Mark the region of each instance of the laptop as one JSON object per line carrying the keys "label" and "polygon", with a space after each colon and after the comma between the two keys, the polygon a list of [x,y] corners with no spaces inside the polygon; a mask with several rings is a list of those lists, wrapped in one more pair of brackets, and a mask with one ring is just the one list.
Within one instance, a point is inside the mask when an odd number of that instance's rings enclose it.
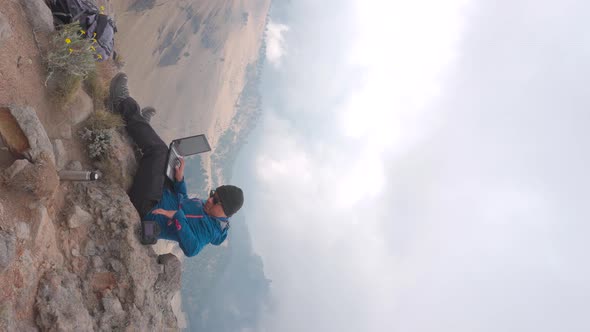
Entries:
{"label": "laptop", "polygon": [[170,144],[166,169],[166,175],[170,180],[174,181],[175,167],[180,164],[180,159],[188,156],[210,151],[211,151],[211,147],[204,134],[193,136],[173,140]]}

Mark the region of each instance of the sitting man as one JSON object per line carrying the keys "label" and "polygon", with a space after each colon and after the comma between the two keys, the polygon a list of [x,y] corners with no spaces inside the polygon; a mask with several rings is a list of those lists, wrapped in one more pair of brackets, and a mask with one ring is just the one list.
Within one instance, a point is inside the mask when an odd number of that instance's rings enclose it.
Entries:
{"label": "sitting man", "polygon": [[229,218],[241,208],[244,199],[242,189],[231,185],[223,185],[212,191],[207,200],[188,197],[184,176],[184,160],[180,160],[180,165],[176,167],[174,184],[164,174],[169,149],[148,122],[154,113],[153,109],[141,113],[138,103],[130,97],[127,85],[128,77],[123,73],[119,73],[111,80],[108,103],[111,110],[122,115],[128,133],[142,151],[142,156],[129,193],[130,200],[138,211],[142,220],[152,220],[158,223],[160,230],[158,238],[177,241],[185,254],[190,257],[198,254],[203,247],[210,243],[218,246],[226,239],[229,227]]}

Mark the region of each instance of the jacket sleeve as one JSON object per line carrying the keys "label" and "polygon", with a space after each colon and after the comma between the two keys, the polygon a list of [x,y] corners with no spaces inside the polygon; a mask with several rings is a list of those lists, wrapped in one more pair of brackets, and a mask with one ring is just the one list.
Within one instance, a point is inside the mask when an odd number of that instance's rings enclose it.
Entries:
{"label": "jacket sleeve", "polygon": [[211,241],[211,244],[215,245],[219,245],[224,242],[227,237],[227,235],[228,233],[226,229],[222,234],[215,239]]}
{"label": "jacket sleeve", "polygon": [[182,250],[187,257],[191,257],[197,255],[201,250],[204,246],[190,229],[185,215],[182,210],[178,210],[173,218],[178,222],[180,229],[177,228],[177,232],[179,239],[179,245]]}
{"label": "jacket sleeve", "polygon": [[183,196],[183,198],[186,198],[187,196],[187,189],[185,179],[184,181],[184,177],[181,181],[174,181],[174,191],[179,194]]}

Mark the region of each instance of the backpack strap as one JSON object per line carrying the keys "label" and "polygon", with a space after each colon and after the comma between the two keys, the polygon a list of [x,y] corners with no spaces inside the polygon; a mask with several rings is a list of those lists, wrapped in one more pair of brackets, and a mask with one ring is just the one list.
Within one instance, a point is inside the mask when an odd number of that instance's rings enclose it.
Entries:
{"label": "backpack strap", "polygon": [[106,27],[109,23],[109,17],[106,15],[102,14],[98,14],[97,17],[97,26],[95,30],[97,34],[95,38],[96,40],[100,39]]}

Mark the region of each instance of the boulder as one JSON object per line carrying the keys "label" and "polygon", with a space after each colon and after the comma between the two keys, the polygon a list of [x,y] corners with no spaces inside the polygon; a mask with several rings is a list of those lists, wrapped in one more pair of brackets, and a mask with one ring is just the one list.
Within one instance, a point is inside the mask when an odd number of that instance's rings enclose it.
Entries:
{"label": "boulder", "polygon": [[4,41],[9,39],[12,35],[12,30],[9,22],[5,15],[3,15],[1,11],[0,14],[0,47],[1,47]]}
{"label": "boulder", "polygon": [[68,123],[65,122],[63,123],[57,127],[57,135],[59,138],[66,139],[72,139],[72,126]]}
{"label": "boulder", "polygon": [[51,219],[45,206],[41,205],[33,206],[30,207],[34,210],[34,216],[32,228],[32,238],[34,246],[34,252],[39,254],[40,258],[45,261],[60,265],[63,263],[63,257],[59,252],[57,245],[55,228]]}
{"label": "boulder", "polygon": [[92,266],[95,270],[99,271],[103,270],[104,267],[104,263],[101,257],[99,256],[93,256],[92,259]]}
{"label": "boulder", "polygon": [[11,114],[15,119],[26,136],[30,149],[24,153],[30,161],[36,163],[43,152],[45,153],[55,166],[55,159],[53,151],[53,147],[42,124],[36,114],[36,112],[32,107],[26,106],[23,107],[12,105],[8,107]]}
{"label": "boulder", "polygon": [[33,195],[35,199],[45,201],[52,198],[56,191],[59,185],[59,178],[53,162],[49,158],[48,154],[42,151],[34,164],[27,163],[17,160],[19,164],[14,168],[10,167],[10,172],[5,172],[4,177],[7,184],[14,189],[27,192]]}
{"label": "boulder", "polygon": [[94,241],[90,240],[88,240],[85,246],[84,252],[84,256],[95,256],[97,253],[96,245],[95,245]]}
{"label": "boulder", "polygon": [[89,284],[94,292],[98,292],[99,293],[114,289],[117,285],[117,281],[114,274],[111,272],[96,272],[89,276]]}
{"label": "boulder", "polygon": [[24,159],[18,159],[8,168],[3,171],[3,175],[6,180],[10,180],[16,176],[19,173],[26,167],[31,164],[28,160]]}
{"label": "boulder", "polygon": [[15,325],[16,321],[15,316],[16,316],[14,308],[12,304],[7,302],[0,303],[0,331],[18,331]]}
{"label": "boulder", "polygon": [[94,106],[92,98],[83,90],[79,89],[77,94],[74,100],[69,107],[70,117],[71,121],[71,125],[76,125],[82,122],[87,119],[94,110]]}
{"label": "boulder", "polygon": [[158,263],[164,266],[163,272],[159,275],[155,285],[155,291],[167,301],[170,301],[175,293],[180,290],[181,286],[182,265],[179,259],[174,254],[169,253],[158,256]]}
{"label": "boulder", "polygon": [[49,271],[40,281],[36,299],[35,308],[37,313],[36,322],[40,329],[46,331],[90,331],[94,330],[93,321],[85,305],[80,291],[81,287],[77,276],[67,271],[63,270],[61,271]]}
{"label": "boulder", "polygon": [[35,32],[51,32],[55,30],[53,22],[53,16],[50,9],[45,2],[45,0],[28,0],[24,1],[20,1],[25,12],[32,27]]}
{"label": "boulder", "polygon": [[75,206],[73,211],[68,220],[67,224],[70,229],[79,227],[82,225],[87,224],[91,222],[93,218],[93,216],[78,206]]}
{"label": "boulder", "polygon": [[3,231],[0,231],[0,272],[2,272],[11,264],[14,259],[16,251],[16,238],[14,234]]}
{"label": "boulder", "polygon": [[30,228],[28,224],[24,222],[18,222],[16,226],[16,235],[18,239],[23,240],[28,240],[30,237]]}
{"label": "boulder", "polygon": [[80,161],[72,161],[68,163],[65,168],[66,170],[81,171],[82,171],[82,165]]}
{"label": "boulder", "polygon": [[31,306],[31,300],[35,295],[37,287],[38,269],[38,264],[36,264],[30,251],[27,248],[17,260],[18,272],[20,275],[19,279],[21,284],[19,291],[19,296],[16,300],[16,304],[15,309],[19,312],[29,309]]}
{"label": "boulder", "polygon": [[67,156],[65,148],[62,140],[58,139],[57,139],[53,141],[53,148],[56,161],[56,166],[57,170],[59,170],[63,169],[67,161]]}
{"label": "boulder", "polygon": [[111,144],[112,148],[110,152],[110,156],[114,161],[117,166],[113,169],[119,174],[114,174],[120,184],[125,190],[129,190],[131,187],[134,175],[138,165],[134,149],[131,148],[132,145],[131,140],[127,135],[123,135],[116,131],[114,131],[112,137]]}
{"label": "boulder", "polygon": [[125,325],[125,320],[126,314],[121,304],[120,300],[109,291],[105,295],[102,299],[102,305],[104,309],[104,313],[99,323],[101,331],[107,331],[122,330]]}

